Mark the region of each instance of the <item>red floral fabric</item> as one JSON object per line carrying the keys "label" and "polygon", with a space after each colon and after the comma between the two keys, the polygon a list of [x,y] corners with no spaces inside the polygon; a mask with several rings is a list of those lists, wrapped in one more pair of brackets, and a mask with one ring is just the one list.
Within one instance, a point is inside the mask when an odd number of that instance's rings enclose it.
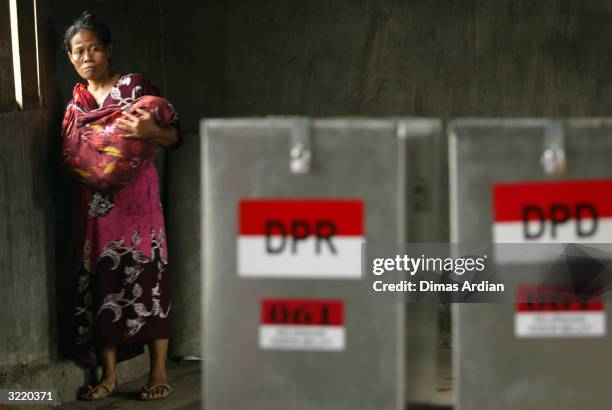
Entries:
{"label": "red floral fabric", "polygon": [[109,105],[98,109],[96,101],[83,84],[77,84],[73,91],[73,101],[68,107],[62,124],[63,146],[63,160],[69,171],[89,187],[101,191],[118,190],[133,181],[156,157],[159,147],[154,141],[143,139],[130,139],[122,138],[129,133],[116,127],[117,121],[126,112],[137,115],[136,109],[143,109],[151,113],[158,125],[167,126],[175,119],[176,114],[171,104],[163,98],[154,96],[142,96],[129,103]]}

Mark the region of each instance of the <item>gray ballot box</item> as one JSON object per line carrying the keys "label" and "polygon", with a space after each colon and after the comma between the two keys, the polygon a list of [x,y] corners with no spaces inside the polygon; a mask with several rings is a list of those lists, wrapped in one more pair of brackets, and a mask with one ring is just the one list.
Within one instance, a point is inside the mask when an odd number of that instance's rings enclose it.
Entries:
{"label": "gray ballot box", "polygon": [[[424,231],[433,236],[445,230],[437,203],[444,190],[439,185],[442,172],[428,173],[431,162],[440,158],[441,124],[437,120],[268,118],[259,119],[203,120],[201,124],[203,189],[203,294],[204,408],[211,410],[315,410],[404,409],[406,404],[429,400],[435,381],[436,306],[411,306],[378,301],[365,291],[361,275],[361,245],[366,241],[394,244],[407,240],[407,224],[412,236]],[[411,165],[406,162],[411,149],[424,151]],[[417,223],[407,203],[423,216]]]}
{"label": "gray ballot box", "polygon": [[[570,243],[611,243],[612,238],[607,219],[612,201],[612,121],[595,119],[565,121],[525,119],[489,120],[465,120],[453,121],[449,127],[449,167],[451,210],[451,241],[455,243],[522,243],[536,249],[537,244]],[[607,305],[573,308],[553,303],[528,305],[517,302],[523,285],[529,287],[528,281],[515,284],[517,303],[481,304],[459,304],[453,306],[455,402],[457,410],[582,410],[611,408],[612,400],[609,377],[612,372],[612,340],[608,334],[610,327],[610,309]],[[527,258],[527,253],[516,256],[517,266],[527,268],[540,262]]]}

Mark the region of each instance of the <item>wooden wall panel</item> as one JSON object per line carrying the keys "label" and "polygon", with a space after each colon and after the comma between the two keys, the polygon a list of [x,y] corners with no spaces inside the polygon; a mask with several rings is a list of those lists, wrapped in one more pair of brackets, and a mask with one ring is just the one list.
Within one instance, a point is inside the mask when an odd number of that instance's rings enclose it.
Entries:
{"label": "wooden wall panel", "polygon": [[53,205],[50,201],[52,194],[47,158],[48,146],[46,113],[38,110],[23,112],[0,113],[0,297],[4,307],[0,311],[0,321],[3,333],[0,354],[0,365],[5,370],[15,365],[49,357],[56,354],[55,303],[54,289],[55,273],[53,261],[54,248],[56,244],[53,240]]}

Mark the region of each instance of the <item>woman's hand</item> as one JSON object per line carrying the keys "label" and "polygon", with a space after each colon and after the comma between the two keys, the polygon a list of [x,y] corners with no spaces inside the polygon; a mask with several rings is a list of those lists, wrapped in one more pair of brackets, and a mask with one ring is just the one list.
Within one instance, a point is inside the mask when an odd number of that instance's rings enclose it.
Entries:
{"label": "woman's hand", "polygon": [[124,131],[129,133],[122,138],[135,139],[152,139],[160,145],[165,146],[173,145],[177,140],[177,133],[175,128],[171,126],[161,127],[156,123],[151,113],[145,110],[139,108],[135,109],[139,116],[125,112],[124,117],[118,118],[116,126]]}
{"label": "woman's hand", "polygon": [[152,139],[155,134],[158,133],[160,127],[156,123],[151,113],[150,113],[137,107],[136,112],[138,112],[139,116],[126,112],[123,113],[123,117],[117,119],[117,127],[128,133],[124,138],[145,139]]}

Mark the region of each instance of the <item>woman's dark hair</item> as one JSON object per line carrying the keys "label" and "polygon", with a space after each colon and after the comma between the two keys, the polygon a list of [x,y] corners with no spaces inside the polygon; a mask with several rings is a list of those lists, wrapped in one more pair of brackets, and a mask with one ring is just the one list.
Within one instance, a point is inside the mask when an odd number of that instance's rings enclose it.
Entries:
{"label": "woman's dark hair", "polygon": [[66,52],[71,52],[71,45],[70,43],[73,37],[80,31],[89,31],[95,34],[105,47],[112,43],[110,31],[105,24],[97,20],[95,14],[90,11],[84,11],[73,23],[73,24],[66,29],[64,35],[64,42],[63,47]]}

